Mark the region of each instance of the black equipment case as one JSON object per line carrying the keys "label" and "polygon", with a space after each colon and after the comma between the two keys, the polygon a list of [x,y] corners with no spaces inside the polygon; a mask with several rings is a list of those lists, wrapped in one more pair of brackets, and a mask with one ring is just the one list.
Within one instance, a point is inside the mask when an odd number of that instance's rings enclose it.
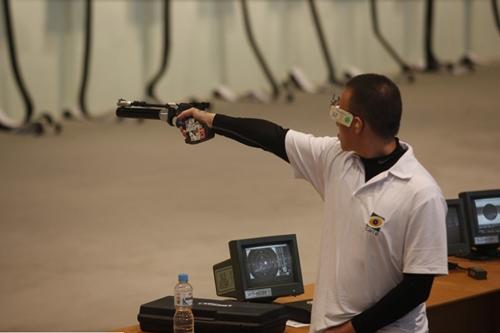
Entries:
{"label": "black equipment case", "polygon": [[[282,333],[285,329],[287,318],[287,309],[282,305],[244,302],[240,302],[229,300],[224,300],[202,299],[194,298],[193,303],[193,312],[195,320],[195,333]],[[173,332],[173,318],[175,311],[174,300],[174,296],[169,296],[141,305],[138,319],[142,331],[151,332],[165,332],[169,333]]]}
{"label": "black equipment case", "polygon": [[287,303],[284,304],[287,310],[289,319],[299,322],[304,323],[310,323],[311,319],[312,305],[312,299],[308,300]]}

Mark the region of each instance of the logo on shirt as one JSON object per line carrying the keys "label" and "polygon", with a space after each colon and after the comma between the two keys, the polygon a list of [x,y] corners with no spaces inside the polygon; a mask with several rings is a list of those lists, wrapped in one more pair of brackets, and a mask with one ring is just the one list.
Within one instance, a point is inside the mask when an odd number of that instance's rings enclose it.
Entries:
{"label": "logo on shirt", "polygon": [[378,235],[381,230],[381,229],[385,222],[384,218],[374,213],[372,213],[365,227],[366,231],[373,233],[374,235]]}

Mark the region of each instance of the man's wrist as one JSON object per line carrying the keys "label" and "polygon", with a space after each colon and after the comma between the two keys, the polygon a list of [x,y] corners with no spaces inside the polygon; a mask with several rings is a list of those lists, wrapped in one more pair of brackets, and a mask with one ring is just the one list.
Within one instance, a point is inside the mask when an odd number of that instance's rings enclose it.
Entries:
{"label": "man's wrist", "polygon": [[210,128],[214,127],[213,126],[214,121],[216,114],[214,113],[208,113],[207,111],[206,120],[206,125]]}

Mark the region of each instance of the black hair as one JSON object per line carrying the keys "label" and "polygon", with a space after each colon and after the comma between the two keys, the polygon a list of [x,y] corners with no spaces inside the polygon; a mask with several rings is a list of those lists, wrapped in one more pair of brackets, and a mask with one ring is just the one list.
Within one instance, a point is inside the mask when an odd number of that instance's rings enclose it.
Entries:
{"label": "black hair", "polygon": [[364,119],[371,127],[376,134],[385,139],[389,139],[395,137],[399,130],[402,111],[402,104],[401,95],[399,89],[393,81],[383,75],[373,74],[363,74],[354,77],[347,82],[346,86],[351,92],[350,104],[348,110]]}

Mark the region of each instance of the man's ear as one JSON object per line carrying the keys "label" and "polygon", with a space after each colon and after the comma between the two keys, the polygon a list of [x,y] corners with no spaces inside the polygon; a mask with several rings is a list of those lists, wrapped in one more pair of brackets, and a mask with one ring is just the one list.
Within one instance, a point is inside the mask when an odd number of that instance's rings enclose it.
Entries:
{"label": "man's ear", "polygon": [[360,134],[363,129],[364,125],[365,125],[363,120],[359,117],[355,116],[352,123],[352,126],[355,132],[355,134]]}

